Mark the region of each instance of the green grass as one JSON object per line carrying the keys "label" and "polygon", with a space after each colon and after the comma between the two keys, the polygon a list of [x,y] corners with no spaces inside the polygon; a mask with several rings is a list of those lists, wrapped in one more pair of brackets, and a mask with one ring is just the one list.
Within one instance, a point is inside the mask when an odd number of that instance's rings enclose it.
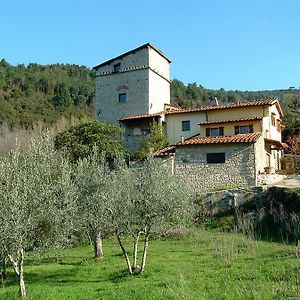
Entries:
{"label": "green grass", "polygon": [[[77,247],[59,252],[48,252],[39,256],[27,255],[25,263],[25,277],[28,299],[83,299],[87,300],[102,299],[268,299],[299,299],[300,291],[300,261],[296,246],[254,241],[240,235],[213,231],[200,231],[186,238],[179,240],[156,240],[150,241],[148,258],[145,273],[141,276],[131,276],[127,275],[125,262],[117,245],[113,239],[104,242],[106,254],[104,259],[96,260],[92,258],[92,248],[87,245]],[[2,282],[0,290],[0,299],[18,299],[18,287],[11,272],[8,280]]]}

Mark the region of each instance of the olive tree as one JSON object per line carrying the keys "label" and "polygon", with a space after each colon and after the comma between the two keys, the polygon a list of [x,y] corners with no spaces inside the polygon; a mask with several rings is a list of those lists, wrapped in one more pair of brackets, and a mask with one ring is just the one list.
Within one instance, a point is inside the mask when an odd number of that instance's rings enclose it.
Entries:
{"label": "olive tree", "polygon": [[3,250],[4,254],[11,262],[19,283],[19,293],[22,298],[26,298],[26,292],[24,278],[24,252],[27,250],[33,250],[39,247],[46,247],[59,243],[57,242],[65,243],[68,231],[72,226],[75,194],[73,184],[71,178],[71,170],[69,164],[62,158],[57,155],[51,142],[48,136],[46,135],[39,140],[32,140],[27,154],[22,155],[18,149],[12,151],[8,157],[0,159],[0,217],[2,223],[0,229],[0,246]]}
{"label": "olive tree", "polygon": [[[165,223],[176,224],[175,220],[182,220],[192,212],[193,206],[189,192],[185,186],[183,186],[177,177],[171,174],[170,167],[167,162],[157,159],[148,159],[140,169],[128,169],[124,166],[115,172],[115,178],[114,182],[119,183],[113,185],[114,192],[112,193],[115,198],[112,213],[113,219],[112,223],[115,227],[117,238],[127,263],[128,271],[130,274],[137,273],[143,273],[145,269],[149,238],[150,234],[155,234],[158,228],[162,228]],[[124,232],[132,236],[133,246],[133,261],[131,265],[129,257],[121,238]],[[140,268],[137,269],[138,244],[141,234],[143,237],[143,251]]]}
{"label": "olive tree", "polygon": [[126,156],[127,152],[123,144],[123,130],[119,127],[115,125],[94,120],[75,125],[68,129],[59,133],[55,138],[55,148],[64,151],[72,162],[76,163],[78,159],[90,156],[96,146],[99,153],[104,153],[108,159],[112,159],[119,155]]}
{"label": "olive tree", "polygon": [[104,154],[99,155],[96,147],[94,150],[92,154],[86,158],[79,159],[78,164],[76,169],[75,182],[78,194],[77,203],[77,216],[79,217],[79,221],[81,225],[89,234],[92,240],[94,248],[94,257],[103,257],[102,236],[110,229],[108,205],[109,205],[111,198],[111,172],[108,164],[106,161]]}

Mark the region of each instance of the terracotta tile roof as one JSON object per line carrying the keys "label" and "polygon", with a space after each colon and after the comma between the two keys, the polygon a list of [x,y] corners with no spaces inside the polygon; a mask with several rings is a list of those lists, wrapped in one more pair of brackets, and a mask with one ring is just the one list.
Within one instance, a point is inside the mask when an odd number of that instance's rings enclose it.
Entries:
{"label": "terracotta tile roof", "polygon": [[[270,99],[266,100],[263,100],[239,102],[232,103],[225,105],[208,106],[192,109],[174,109],[166,111],[162,111],[157,113],[152,114],[148,114],[129,116],[125,117],[119,120],[121,121],[145,118],[149,118],[158,117],[162,116],[163,114],[168,115],[175,114],[188,113],[205,111],[214,110],[228,109],[233,108],[247,107],[256,106],[263,106],[276,104],[277,107],[282,116],[284,116],[283,115],[278,99]],[[230,121],[226,121],[226,122],[230,122]],[[235,120],[232,121],[233,123]]]}
{"label": "terracotta tile roof", "polygon": [[134,120],[134,119],[151,118],[159,117],[163,115],[165,113],[163,112],[159,112],[157,113],[149,114],[137,115],[124,117],[118,121]]}
{"label": "terracotta tile roof", "polygon": [[153,156],[156,157],[166,156],[171,153],[174,153],[176,148],[176,146],[175,145],[171,145],[171,146],[166,147],[157,151],[153,153]]}
{"label": "terracotta tile roof", "polygon": [[279,103],[278,99],[273,98],[273,99],[262,100],[252,101],[247,101],[230,103],[226,105],[221,105],[207,106],[198,108],[190,109],[186,109],[170,111],[166,112],[166,114],[174,114],[185,113],[196,112],[213,110],[217,110],[235,108],[245,107],[260,106],[269,106],[275,104],[276,104],[277,107],[281,115],[283,116],[282,110]]}
{"label": "terracotta tile roof", "polygon": [[223,120],[219,120],[209,121],[198,123],[198,125],[203,125],[216,124],[232,122],[236,122],[249,121],[255,121],[260,120],[263,118],[261,117],[253,117],[251,118],[243,118],[235,119]]}
{"label": "terracotta tile roof", "polygon": [[176,144],[177,146],[192,145],[210,144],[229,143],[253,143],[257,141],[261,136],[262,135],[259,131],[258,133],[240,134],[232,136],[226,136],[210,137],[196,138],[187,140]]}

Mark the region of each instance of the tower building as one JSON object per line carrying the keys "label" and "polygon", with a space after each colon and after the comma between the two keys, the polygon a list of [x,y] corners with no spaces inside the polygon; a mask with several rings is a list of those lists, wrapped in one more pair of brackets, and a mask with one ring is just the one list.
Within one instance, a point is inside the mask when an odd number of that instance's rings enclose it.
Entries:
{"label": "tower building", "polygon": [[136,115],[151,114],[163,111],[165,104],[170,104],[170,75],[169,66],[171,62],[162,52],[149,43],[148,43],[109,60],[94,67],[96,71],[96,115],[97,119],[110,123],[118,124],[119,120],[130,115]]}

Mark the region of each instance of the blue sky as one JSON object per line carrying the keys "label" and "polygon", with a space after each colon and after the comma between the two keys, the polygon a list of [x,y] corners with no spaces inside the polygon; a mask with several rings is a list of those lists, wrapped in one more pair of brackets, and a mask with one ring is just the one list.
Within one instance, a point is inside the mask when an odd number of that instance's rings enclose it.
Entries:
{"label": "blue sky", "polygon": [[221,88],[247,90],[278,89],[292,87],[300,88],[300,0],[152,0],[148,1],[142,0],[72,0],[25,1],[19,0],[2,0],[1,5],[0,28],[0,58],[4,58],[12,64],[35,62],[41,64],[66,63],[84,65],[92,67],[102,62],[145,43],[150,42],[160,49],[172,60],[171,71],[171,79],[176,78],[186,83],[196,82],[207,88],[217,89]]}

